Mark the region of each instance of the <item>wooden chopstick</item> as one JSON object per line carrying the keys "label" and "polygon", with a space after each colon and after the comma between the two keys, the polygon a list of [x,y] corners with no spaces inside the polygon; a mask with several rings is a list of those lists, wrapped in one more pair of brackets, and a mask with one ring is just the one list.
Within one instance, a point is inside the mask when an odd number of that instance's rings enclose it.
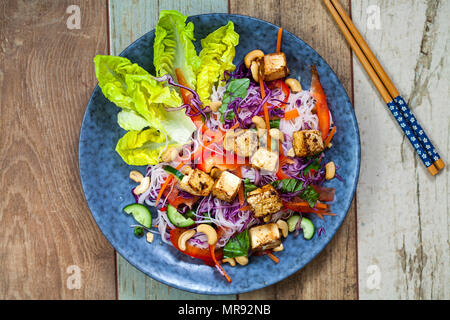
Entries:
{"label": "wooden chopstick", "polygon": [[366,71],[385,102],[388,106],[393,115],[410,142],[429,172],[433,175],[437,174],[438,171],[431,160],[427,153],[423,148],[420,143],[417,143],[418,138],[413,134],[410,133],[414,132],[404,120],[402,116],[398,116],[401,112],[394,100],[395,96],[392,97],[385,85],[371,64],[352,34],[335,7],[331,2],[332,0],[324,0],[324,2],[350,46]]}
{"label": "wooden chopstick", "polygon": [[406,109],[402,113],[407,122],[409,123],[420,142],[424,145],[427,152],[434,162],[433,164],[440,170],[444,168],[445,164],[436,151],[430,140],[412,113],[404,100],[400,95],[399,92],[364,39],[361,35],[344,9],[338,0],[331,0],[331,2],[358,44],[364,53],[370,63],[375,70],[384,85],[394,100],[401,105],[401,109]]}
{"label": "wooden chopstick", "polygon": [[324,0],[325,4],[332,15],[341,31],[357,57],[360,61],[366,71],[385,102],[388,103],[393,100],[391,96],[378,76],[376,72],[372,67],[366,56],[364,54],[349,30],[347,28],[345,24],[341,19],[340,16],[334,7],[330,0]]}
{"label": "wooden chopstick", "polygon": [[382,67],[378,60],[370,49],[368,45],[364,39],[356,28],[352,21],[342,6],[339,1],[330,0],[331,2],[347,27],[355,39],[357,43],[364,53],[379,76],[384,85],[390,94],[394,98],[400,95],[398,91]]}

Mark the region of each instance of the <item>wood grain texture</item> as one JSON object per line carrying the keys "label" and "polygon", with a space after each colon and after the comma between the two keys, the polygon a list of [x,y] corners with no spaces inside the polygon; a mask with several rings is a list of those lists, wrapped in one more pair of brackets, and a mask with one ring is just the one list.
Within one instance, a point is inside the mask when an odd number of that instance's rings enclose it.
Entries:
{"label": "wood grain texture", "polygon": [[[353,203],[344,222],[334,238],[321,254],[303,269],[292,276],[277,284],[263,289],[245,294],[239,295],[239,299],[355,299],[359,296],[357,292],[356,217],[355,204]],[[344,39],[322,2],[323,1],[293,0],[248,1],[230,0],[230,12],[253,16],[274,23],[295,34],[311,46],[326,60],[342,82],[350,98],[352,97],[352,87],[351,52]],[[349,1],[341,1],[345,8],[349,8]]]}
{"label": "wood grain texture", "polygon": [[[360,298],[365,299],[449,299],[450,270],[449,265],[449,179],[448,166],[435,177],[430,177],[373,87],[358,61],[354,58],[355,102],[361,132],[362,150],[362,165],[358,191],[358,231]],[[413,111],[444,160],[448,164],[450,152],[449,137],[450,111],[448,107],[450,68],[448,58],[450,1],[417,1],[401,0],[397,1],[365,0],[352,2],[354,22]],[[380,29],[373,28],[377,9],[380,14]]]}
{"label": "wood grain texture", "polygon": [[[186,1],[164,0],[145,0],[135,1],[109,0],[110,27],[110,38],[111,54],[118,54],[127,46],[139,37],[149,31],[155,28],[158,20],[160,10],[168,9],[177,10],[186,15],[191,15],[214,12],[228,12],[227,2],[222,0],[212,1],[192,0]],[[123,258],[117,254],[118,282],[118,293],[119,299],[192,299],[196,300],[201,299],[235,299],[235,296],[212,296],[195,294],[172,288],[152,279],[133,267]]]}
{"label": "wood grain texture", "polygon": [[[100,232],[90,214],[83,195],[78,170],[78,141],[81,122],[92,89],[96,83],[92,61],[95,54],[107,52],[107,19],[106,1],[19,1],[0,1],[0,132],[0,188],[2,195],[0,202],[0,299],[115,299],[115,287],[114,251]],[[78,5],[81,13],[81,30],[69,30],[65,24],[69,16],[65,10],[71,5]],[[67,284],[68,277],[67,268],[76,264],[81,270],[81,289],[69,290]]]}

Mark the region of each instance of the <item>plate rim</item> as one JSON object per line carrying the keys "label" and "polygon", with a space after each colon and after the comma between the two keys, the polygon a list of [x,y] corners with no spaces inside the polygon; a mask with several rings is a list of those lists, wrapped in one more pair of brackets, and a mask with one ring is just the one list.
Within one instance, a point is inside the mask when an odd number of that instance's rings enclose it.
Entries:
{"label": "plate rim", "polygon": [[[80,163],[81,163],[81,138],[87,115],[87,109],[93,100],[94,94],[97,90],[101,90],[98,83],[93,89],[88,102],[86,106],[80,128],[78,148],[78,168],[84,199],[89,209],[90,213],[98,228],[109,243],[118,254],[135,268],[151,278],[170,287],[192,293],[215,296],[220,295],[235,295],[255,291],[272,285],[280,282],[291,276],[305,267],[309,264],[327,247],[342,225],[347,216],[355,196],[357,186],[359,182],[361,163],[361,146],[359,125],[357,120],[353,102],[348,95],[347,91],[334,70],[320,54],[306,42],[298,36],[291,32],[283,28],[283,32],[287,33],[294,37],[315,52],[318,56],[332,72],[344,91],[346,100],[348,100],[352,108],[351,117],[355,125],[355,129],[357,143],[356,147],[357,155],[357,165],[355,177],[353,183],[352,197],[346,207],[345,214],[341,221],[337,226],[333,234],[315,254],[310,258],[308,262],[297,268],[291,268],[292,272],[286,272],[281,278],[274,281],[268,281],[263,283],[259,286],[248,289],[239,290],[231,292],[224,292],[219,290],[215,291],[208,291],[184,287],[176,283],[171,283],[154,275],[148,273],[144,271],[133,262],[126,258],[121,248],[116,248],[110,238],[100,227],[95,215],[93,213],[86,197],[85,188],[85,183],[83,181]],[[210,16],[214,16],[235,17],[248,19],[264,23],[276,28],[281,28],[275,24],[261,19],[246,15],[226,13],[204,13],[206,14],[189,15],[187,20],[199,17]],[[123,49],[119,56],[123,57],[130,48],[150,33],[155,31],[155,28],[146,32],[136,39]],[[118,258],[114,257],[115,261]]]}

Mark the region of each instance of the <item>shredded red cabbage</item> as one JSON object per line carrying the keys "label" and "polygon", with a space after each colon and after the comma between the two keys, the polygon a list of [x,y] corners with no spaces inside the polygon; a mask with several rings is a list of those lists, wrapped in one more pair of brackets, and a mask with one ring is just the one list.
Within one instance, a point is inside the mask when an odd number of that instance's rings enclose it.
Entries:
{"label": "shredded red cabbage", "polygon": [[190,88],[179,84],[174,81],[172,77],[168,74],[158,77],[152,77],[157,81],[162,82],[167,81],[169,85],[185,89],[192,93],[193,95],[190,102],[199,112],[191,114],[191,106],[188,104],[183,104],[182,106],[175,108],[166,108],[166,110],[171,111],[176,111],[181,109],[186,108],[186,114],[191,117],[196,116],[200,114],[206,118],[206,112],[210,111],[209,107],[203,108],[198,93]]}
{"label": "shredded red cabbage", "polygon": [[135,199],[136,203],[138,203],[139,199],[139,198],[134,192],[134,191],[136,187],[132,189],[131,192],[133,196]]}
{"label": "shredded red cabbage", "polygon": [[322,227],[321,226],[318,230],[318,237],[319,237],[323,234],[325,234],[325,229]]}

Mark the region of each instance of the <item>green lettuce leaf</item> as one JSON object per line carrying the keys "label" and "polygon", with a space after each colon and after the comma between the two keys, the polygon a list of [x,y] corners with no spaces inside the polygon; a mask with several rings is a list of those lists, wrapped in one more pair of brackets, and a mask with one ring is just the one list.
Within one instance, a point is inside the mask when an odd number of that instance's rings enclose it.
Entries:
{"label": "green lettuce leaf", "polygon": [[192,22],[185,24],[187,17],[174,10],[164,10],[160,12],[159,22],[156,27],[154,46],[154,65],[156,70],[157,76],[162,76],[169,73],[176,81],[176,76],[175,69],[179,68],[182,72],[190,88],[196,89],[196,74],[200,66],[200,59],[197,55],[195,48],[193,44],[194,38],[194,26]]}
{"label": "green lettuce leaf", "polygon": [[[106,56],[96,56],[94,60],[97,78],[100,86],[106,98],[121,108],[131,110],[148,122],[151,127],[160,131],[172,141],[175,143],[182,144],[188,142],[192,134],[196,128],[191,119],[186,115],[184,110],[172,111],[167,110],[181,105],[182,101],[178,93],[162,83],[157,81],[146,71],[136,64],[132,64],[128,59],[122,57]],[[134,125],[120,123],[127,128],[135,128]]]}
{"label": "green lettuce leaf", "polygon": [[[116,146],[116,150],[125,162],[130,165],[142,166],[145,165],[153,165],[159,163],[159,155],[166,146],[166,137],[160,132],[153,128],[152,128],[141,131],[129,131],[119,140]],[[169,145],[169,147],[173,145]]]}
{"label": "green lettuce leaf", "polygon": [[234,25],[232,21],[229,21],[227,25],[220,28],[210,34],[204,39],[201,40],[202,49],[199,55],[201,62],[201,66],[197,76],[197,92],[199,95],[202,102],[206,105],[210,104],[209,98],[212,92],[212,88],[224,79],[224,72],[226,71],[230,72],[236,70],[233,61],[235,54],[235,46],[237,46],[239,42],[239,36],[234,30]]}
{"label": "green lettuce leaf", "polygon": [[127,131],[140,131],[147,127],[151,127],[151,124],[141,116],[139,114],[132,110],[127,110],[125,109],[118,113],[117,120],[120,127]]}

